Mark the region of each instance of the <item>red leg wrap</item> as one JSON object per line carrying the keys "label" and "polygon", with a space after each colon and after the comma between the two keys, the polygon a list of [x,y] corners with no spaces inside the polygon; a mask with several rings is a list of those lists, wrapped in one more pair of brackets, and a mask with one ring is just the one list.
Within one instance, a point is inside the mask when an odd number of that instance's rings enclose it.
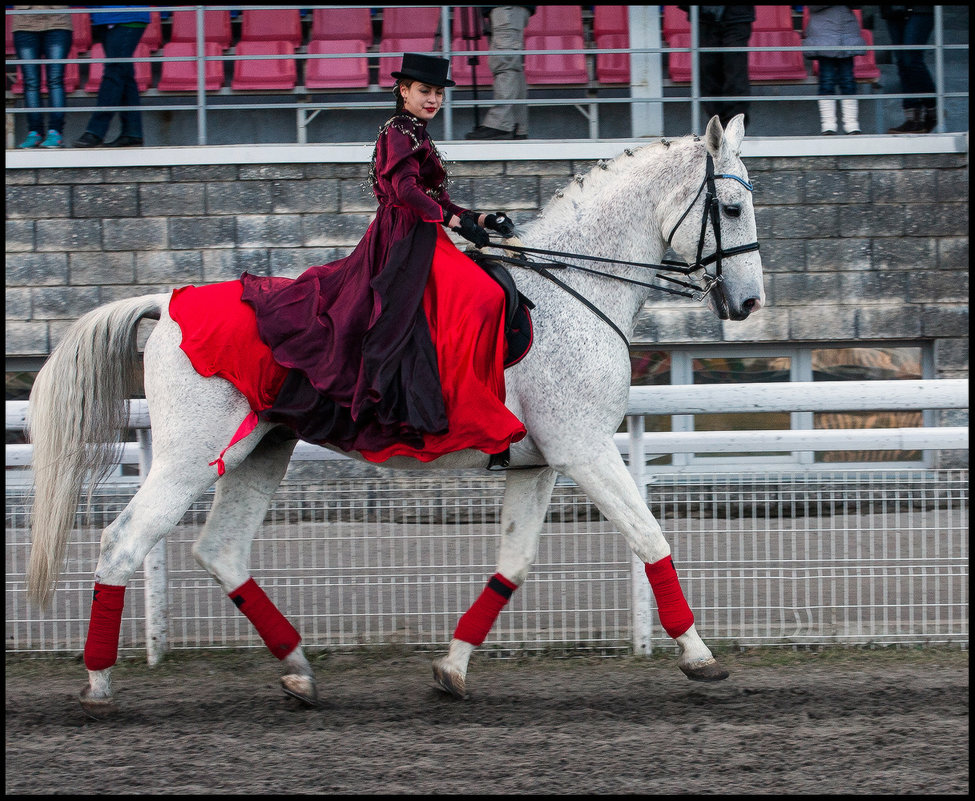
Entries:
{"label": "red leg wrap", "polygon": [[84,662],[88,670],[102,670],[112,667],[117,659],[121,620],[124,604],[125,586],[104,585],[97,582],[94,585],[89,627],[84,650]]}
{"label": "red leg wrap", "polygon": [[656,602],[661,624],[670,637],[676,638],[686,632],[694,624],[694,618],[681,589],[672,558],[669,556],[655,563],[646,563],[645,568]]}
{"label": "red leg wrap", "polygon": [[501,611],[517,586],[499,573],[495,573],[491,578],[477,600],[461,618],[454,632],[453,637],[479,647],[483,642]]}
{"label": "red leg wrap", "polygon": [[255,627],[267,646],[277,658],[283,659],[297,647],[301,639],[299,633],[283,615],[253,579],[249,578],[244,584],[229,593],[230,598]]}

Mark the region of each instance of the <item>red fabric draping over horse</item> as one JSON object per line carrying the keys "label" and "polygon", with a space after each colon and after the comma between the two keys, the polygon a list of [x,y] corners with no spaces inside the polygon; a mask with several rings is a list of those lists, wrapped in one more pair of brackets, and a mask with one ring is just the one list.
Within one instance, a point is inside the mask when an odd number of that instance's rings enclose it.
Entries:
{"label": "red fabric draping over horse", "polygon": [[[494,454],[526,436],[524,425],[505,407],[503,305],[502,293],[498,285],[465,257],[439,227],[430,276],[423,293],[423,307],[435,349],[448,425],[446,433],[424,435],[422,447],[399,442],[378,450],[359,450],[366,459],[379,463],[395,455],[407,455],[425,462],[458,450],[473,448]],[[289,371],[275,362],[269,348],[259,339],[253,307],[241,300],[242,285],[238,280],[200,287],[189,286],[173,291],[168,313],[182,330],[182,348],[200,375],[224,377],[246,396],[254,412],[271,407]],[[496,309],[491,326],[481,328],[485,315],[471,312],[471,301]]]}

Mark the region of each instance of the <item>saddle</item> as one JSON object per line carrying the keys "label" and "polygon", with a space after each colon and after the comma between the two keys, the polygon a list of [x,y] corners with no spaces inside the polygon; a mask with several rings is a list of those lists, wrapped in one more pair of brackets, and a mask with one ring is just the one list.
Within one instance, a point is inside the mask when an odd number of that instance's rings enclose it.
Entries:
{"label": "saddle", "polygon": [[507,267],[501,262],[475,249],[470,249],[465,253],[492,278],[504,290],[505,300],[505,325],[506,351],[504,365],[506,369],[519,362],[527,353],[533,341],[533,335],[530,311],[535,305],[519,291]]}

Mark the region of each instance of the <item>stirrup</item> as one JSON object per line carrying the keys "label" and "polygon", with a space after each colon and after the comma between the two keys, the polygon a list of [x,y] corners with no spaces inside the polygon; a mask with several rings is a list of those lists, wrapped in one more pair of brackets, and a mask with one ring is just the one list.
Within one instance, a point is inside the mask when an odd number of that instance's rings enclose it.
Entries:
{"label": "stirrup", "polygon": [[491,471],[503,471],[510,465],[510,447],[501,452],[496,454],[490,455],[489,463],[487,469]]}

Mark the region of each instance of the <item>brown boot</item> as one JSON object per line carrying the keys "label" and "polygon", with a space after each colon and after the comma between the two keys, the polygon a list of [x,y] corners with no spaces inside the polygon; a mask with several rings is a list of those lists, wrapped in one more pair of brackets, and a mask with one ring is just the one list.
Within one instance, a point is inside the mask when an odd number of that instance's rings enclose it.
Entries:
{"label": "brown boot", "polygon": [[937,126],[938,123],[937,108],[924,108],[922,123],[925,129],[925,133],[933,131]]}
{"label": "brown boot", "polygon": [[918,108],[912,108],[907,110],[907,119],[899,126],[890,128],[887,133],[892,134],[926,133],[931,129],[927,129],[922,119],[922,109]]}

